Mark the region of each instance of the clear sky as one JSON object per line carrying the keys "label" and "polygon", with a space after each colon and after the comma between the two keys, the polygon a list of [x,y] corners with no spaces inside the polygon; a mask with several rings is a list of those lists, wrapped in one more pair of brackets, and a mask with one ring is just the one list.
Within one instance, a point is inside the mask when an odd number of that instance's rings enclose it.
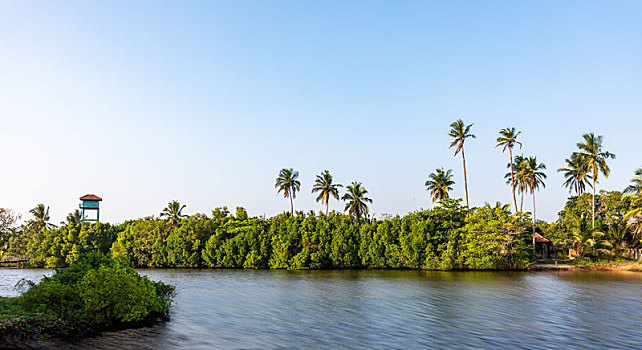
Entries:
{"label": "clear sky", "polygon": [[[250,215],[273,215],[289,209],[289,201],[276,194],[273,183],[281,167],[298,169],[302,188],[295,201],[295,209],[321,210],[310,191],[316,174],[327,168],[340,184],[361,180],[374,201],[370,212],[400,214],[432,206],[424,185],[429,173],[439,167],[452,168],[457,182],[452,196],[463,196],[462,160],[449,149],[448,124],[461,117],[479,138],[466,142],[471,205],[511,201],[510,191],[503,178],[508,156],[494,145],[499,130],[510,125],[520,129],[524,155],[534,155],[548,166],[546,188],[537,193],[538,217],[553,220],[569,195],[557,171],[586,131],[603,135],[605,149],[618,155],[610,164],[612,173],[598,188],[622,190],[642,163],[642,1],[634,1],[208,1],[54,1],[0,0],[0,205],[28,216],[28,210],[41,202],[51,207],[52,221],[57,223],[78,206],[78,197],[91,192],[103,197],[101,219],[111,222],[157,214],[173,198],[187,204],[186,213],[205,212],[219,206],[245,206]],[[333,201],[330,208],[343,210],[343,204]]]}

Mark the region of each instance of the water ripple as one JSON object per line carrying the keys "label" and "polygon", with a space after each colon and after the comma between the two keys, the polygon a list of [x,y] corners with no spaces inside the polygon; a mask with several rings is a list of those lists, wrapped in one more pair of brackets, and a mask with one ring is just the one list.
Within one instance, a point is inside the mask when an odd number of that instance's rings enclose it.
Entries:
{"label": "water ripple", "polygon": [[[105,349],[337,349],[404,349],[425,348],[544,349],[553,348],[568,349],[639,348],[642,341],[642,316],[642,276],[638,274],[577,272],[434,272],[412,271],[304,271],[182,270],[142,270],[148,277],[177,285],[177,297],[170,322],[152,327],[113,332],[76,342],[51,341],[34,343],[34,348]],[[9,289],[23,276],[34,278],[44,273],[40,270],[2,270],[0,274],[0,295],[16,295]]]}

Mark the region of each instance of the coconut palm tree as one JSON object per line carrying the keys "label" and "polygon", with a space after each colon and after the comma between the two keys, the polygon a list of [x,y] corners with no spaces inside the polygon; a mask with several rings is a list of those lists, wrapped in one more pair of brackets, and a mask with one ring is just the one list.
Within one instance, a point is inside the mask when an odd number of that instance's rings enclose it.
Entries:
{"label": "coconut palm tree", "polygon": [[160,215],[162,217],[166,217],[169,221],[171,226],[175,227],[182,218],[188,217],[188,215],[182,214],[182,210],[187,206],[185,205],[181,205],[179,201],[174,200],[169,202],[167,207],[163,209]]}
{"label": "coconut palm tree", "polygon": [[499,201],[496,201],[495,205],[492,208],[490,204],[491,203],[486,202],[485,205],[488,208],[495,210],[503,211],[507,211],[506,212],[510,210],[510,204],[503,204]]}
{"label": "coconut palm tree", "polygon": [[448,191],[452,190],[452,185],[456,184],[452,179],[452,169],[448,169],[446,172],[443,168],[437,169],[436,168],[436,172],[429,175],[429,180],[425,181],[425,186],[427,186],[427,190],[430,191],[431,197],[433,202],[440,201],[445,198],[449,198]]}
{"label": "coconut palm tree", "polygon": [[449,148],[455,147],[454,157],[461,151],[462,157],[464,178],[465,192],[466,205],[469,206],[468,194],[467,185],[467,178],[465,157],[464,148],[464,143],[466,138],[475,138],[477,137],[469,132],[473,124],[467,125],[460,119],[459,119],[450,125],[451,129],[448,135],[453,138],[453,140],[450,145]]}
{"label": "coconut palm tree", "polygon": [[610,248],[612,248],[612,244],[608,240],[602,239],[605,235],[604,233],[588,227],[583,214],[576,222],[575,226],[571,229],[571,236],[567,244],[572,247],[577,253],[580,258],[582,258],[589,254],[610,254]]}
{"label": "coconut palm tree", "polygon": [[330,196],[333,196],[336,200],[340,200],[338,188],[343,186],[340,184],[333,184],[333,178],[328,170],[324,170],[321,174],[316,176],[315,183],[312,189],[312,193],[320,192],[316,199],[317,202],[322,201],[320,202],[326,206],[326,217],[328,213],[329,201]]}
{"label": "coconut palm tree", "polygon": [[575,192],[578,196],[585,192],[586,185],[592,187],[590,180],[593,178],[587,172],[585,168],[586,163],[580,154],[576,153],[573,153],[570,159],[565,160],[567,167],[560,168],[556,171],[564,173],[562,174],[566,179],[563,185],[569,188],[569,193]]}
{"label": "coconut palm tree", "polygon": [[545,186],[544,180],[546,179],[546,174],[540,170],[546,169],[546,165],[543,163],[537,163],[536,157],[528,157],[524,163],[525,167],[524,172],[524,180],[532,195],[533,207],[533,251],[535,254],[535,234],[536,216],[535,193],[540,187],[544,188]]}
{"label": "coconut palm tree", "polygon": [[342,198],[342,200],[347,201],[344,211],[348,211],[349,214],[354,217],[355,221],[359,221],[359,218],[363,215],[367,216],[368,212],[368,207],[366,203],[373,203],[372,199],[365,197],[368,192],[365,187],[363,187],[361,183],[353,180],[352,184],[346,187],[347,192]]}
{"label": "coconut palm tree", "polygon": [[76,209],[75,210],[67,215],[66,220],[66,221],[61,222],[61,225],[78,224],[82,222],[82,214],[80,210]]}
{"label": "coconut palm tree", "polygon": [[637,245],[642,244],[642,168],[635,171],[635,177],[631,179],[632,183],[624,191],[627,197],[632,197],[629,211],[625,214],[624,218],[627,224],[627,227],[632,236],[632,240],[636,246]]}
{"label": "coconut palm tree", "polygon": [[642,194],[642,168],[635,170],[635,173],[636,176],[631,179],[632,184],[626,187],[623,192],[627,194]]}
{"label": "coconut palm tree", "polygon": [[29,211],[33,216],[33,219],[29,220],[27,224],[30,228],[36,231],[39,231],[43,229],[47,229],[52,228],[57,226],[49,222],[50,218],[49,211],[49,207],[43,204],[39,204]]}
{"label": "coconut palm tree", "polygon": [[516,144],[517,145],[522,146],[522,143],[516,140],[517,136],[522,133],[514,128],[505,128],[500,131],[500,137],[497,138],[497,143],[496,147],[503,146],[502,150],[503,154],[508,148],[509,154],[509,160],[511,179],[511,186],[514,203],[515,212],[518,212],[517,206],[515,190],[515,183],[512,150]]}
{"label": "coconut palm tree", "polygon": [[579,153],[585,163],[585,168],[592,178],[593,185],[592,186],[593,193],[592,202],[592,226],[595,227],[595,198],[596,186],[598,179],[600,171],[607,179],[610,172],[610,169],[605,161],[610,158],[615,160],[615,154],[603,150],[602,142],[604,137],[600,136],[595,136],[594,133],[583,134],[584,143],[583,141],[576,144],[580,151]]}
{"label": "coconut palm tree", "polygon": [[513,164],[509,163],[505,166],[508,168],[512,168],[514,172],[513,173],[509,172],[505,174],[506,183],[510,185],[515,188],[520,195],[520,204],[518,212],[523,212],[523,198],[527,188],[526,181],[526,160],[527,158],[522,155],[516,155],[512,163]]}
{"label": "coconut palm tree", "polygon": [[293,198],[296,198],[296,192],[300,190],[300,183],[297,179],[299,175],[299,172],[292,169],[293,168],[287,169],[285,168],[280,171],[279,175],[276,180],[275,185],[276,190],[277,188],[277,193],[283,192],[284,197],[289,197],[291,206],[291,215],[294,216],[293,203]]}
{"label": "coconut palm tree", "polygon": [[634,195],[628,194],[634,197],[631,203],[631,209],[625,214],[624,219],[626,222],[627,227],[632,237],[631,241],[632,241],[634,246],[639,246],[642,242],[642,194]]}

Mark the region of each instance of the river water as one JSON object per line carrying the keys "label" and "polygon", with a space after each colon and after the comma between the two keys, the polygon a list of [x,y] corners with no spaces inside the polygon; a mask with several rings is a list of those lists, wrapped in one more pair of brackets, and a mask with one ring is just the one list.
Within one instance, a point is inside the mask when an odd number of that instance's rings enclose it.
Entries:
{"label": "river water", "polygon": [[[33,344],[37,348],[100,349],[378,349],[457,348],[512,349],[566,348],[571,349],[642,348],[642,274],[618,272],[457,272],[409,271],[276,271],[220,270],[141,270],[147,277],[177,286],[177,294],[170,321],[153,327],[114,332],[75,342],[50,341]],[[13,285],[21,278],[37,279],[50,271],[0,269],[0,296],[16,295]]]}

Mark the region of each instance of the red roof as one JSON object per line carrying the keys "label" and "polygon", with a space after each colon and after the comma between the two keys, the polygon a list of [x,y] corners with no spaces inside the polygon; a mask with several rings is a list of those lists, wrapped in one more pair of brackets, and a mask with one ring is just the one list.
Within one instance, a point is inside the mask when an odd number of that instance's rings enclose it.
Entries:
{"label": "red roof", "polygon": [[542,236],[538,233],[535,233],[535,242],[538,243],[550,243],[551,241]]}
{"label": "red roof", "polygon": [[79,200],[88,200],[101,201],[102,199],[102,198],[97,196],[93,194],[88,194],[79,198],[81,199]]}

